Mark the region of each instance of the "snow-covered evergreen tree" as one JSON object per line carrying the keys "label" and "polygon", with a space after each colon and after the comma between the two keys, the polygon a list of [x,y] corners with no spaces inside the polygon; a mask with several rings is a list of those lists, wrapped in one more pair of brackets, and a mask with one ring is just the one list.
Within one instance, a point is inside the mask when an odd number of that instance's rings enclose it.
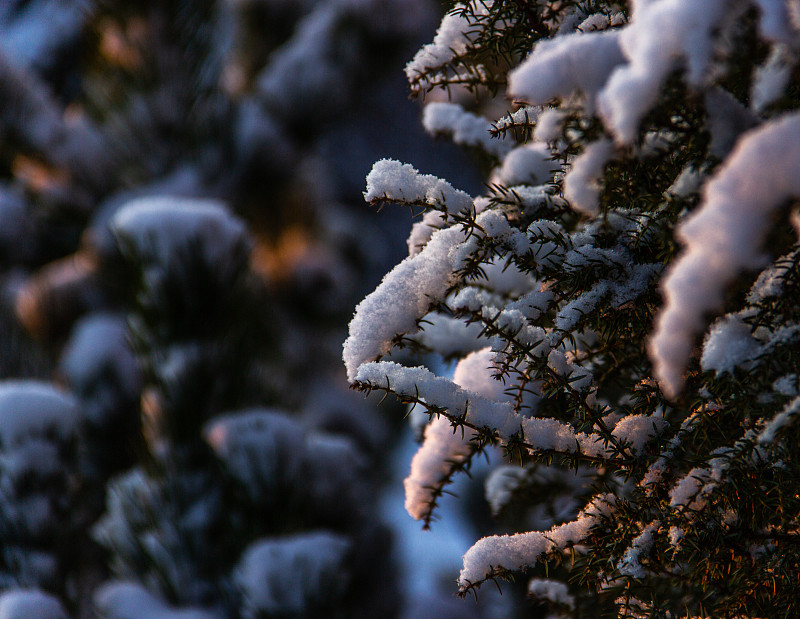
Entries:
{"label": "snow-covered evergreen tree", "polygon": [[[377,162],[366,179],[366,201],[405,205],[425,212],[408,237],[409,253],[356,308],[343,354],[349,380],[358,390],[390,392],[431,417],[405,483],[407,512],[429,526],[445,486],[485,451],[496,465],[486,482],[486,498],[509,534],[483,537],[465,554],[457,588],[462,595],[476,592],[484,582],[525,572],[532,577],[527,593],[554,616],[674,617],[679,616],[776,617],[798,614],[800,472],[798,468],[800,233],[800,98],[799,94],[800,4],[792,0],[474,0],[451,8],[431,43],[421,48],[405,69],[413,93],[427,97],[423,120],[427,130],[478,152],[487,169],[486,192],[474,197],[446,181],[389,158]],[[422,353],[429,366],[416,365],[409,353]],[[457,362],[452,373],[443,373],[441,360]]]}

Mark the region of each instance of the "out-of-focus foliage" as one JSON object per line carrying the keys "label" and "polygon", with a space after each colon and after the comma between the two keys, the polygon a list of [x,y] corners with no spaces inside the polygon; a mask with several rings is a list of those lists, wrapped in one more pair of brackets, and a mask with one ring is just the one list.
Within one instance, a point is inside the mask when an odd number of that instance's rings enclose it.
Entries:
{"label": "out-of-focus foliage", "polygon": [[396,219],[387,225],[362,209],[360,183],[378,144],[397,144],[431,160],[433,156],[410,142],[407,124],[415,112],[391,77],[419,43],[420,30],[432,30],[437,8],[425,0],[219,0],[118,1],[114,0],[36,0],[0,4],[0,521],[0,616],[17,617],[392,617],[401,612],[391,538],[377,505],[389,441],[388,425],[340,379],[339,346],[350,309],[397,253]]}

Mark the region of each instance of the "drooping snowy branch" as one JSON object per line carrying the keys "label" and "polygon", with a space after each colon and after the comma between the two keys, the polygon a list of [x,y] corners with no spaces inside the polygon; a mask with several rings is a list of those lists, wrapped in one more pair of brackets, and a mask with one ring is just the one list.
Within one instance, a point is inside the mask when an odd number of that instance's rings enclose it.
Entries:
{"label": "drooping snowy branch", "polygon": [[[427,525],[434,507],[436,499],[442,487],[457,469],[465,463],[474,452],[476,445],[470,441],[475,437],[475,432],[469,428],[461,430],[455,428],[447,417],[440,415],[431,421],[426,430],[423,444],[412,459],[410,475],[404,480],[406,496],[405,506],[410,515],[417,520],[425,520]],[[495,401],[507,401],[508,397],[503,392],[503,382],[492,378],[492,365],[493,354],[489,347],[468,355],[460,361],[454,372],[453,383],[463,388]]]}
{"label": "drooping snowy branch", "polygon": [[456,265],[453,260],[453,251],[467,236],[459,227],[434,232],[430,240],[420,253],[407,258],[386,275],[380,285],[358,305],[349,327],[349,335],[343,346],[343,356],[349,380],[353,381],[360,365],[389,352],[394,336],[415,330],[416,321],[427,313],[432,303],[444,299],[447,289],[452,280]]}
{"label": "drooping snowy branch", "polygon": [[451,135],[453,142],[460,145],[480,148],[494,156],[500,158],[507,154],[513,146],[512,140],[503,135],[493,138],[491,132],[492,125],[487,119],[466,111],[459,104],[442,102],[431,102],[424,107],[422,123],[427,132],[435,136],[442,135]]}
{"label": "drooping snowy branch", "polygon": [[581,542],[589,535],[593,526],[611,513],[614,503],[614,497],[607,495],[599,495],[579,514],[576,520],[555,526],[547,532],[535,531],[513,535],[485,537],[472,546],[464,556],[464,566],[458,578],[458,582],[461,594],[479,585],[486,580],[505,571],[523,569],[531,567],[546,554],[556,552]]}
{"label": "drooping snowy branch", "polygon": [[655,371],[665,393],[674,398],[683,386],[683,372],[689,359],[695,337],[704,325],[704,315],[721,305],[725,288],[740,271],[761,266],[765,260],[761,246],[771,226],[771,218],[776,209],[791,197],[800,195],[800,178],[794,172],[800,164],[800,115],[790,115],[745,134],[726,163],[705,187],[704,200],[699,210],[678,227],[678,235],[686,248],[665,276],[663,286],[666,304],[657,317],[655,332],[650,339],[650,353],[655,365]]}
{"label": "drooping snowy branch", "polygon": [[410,165],[389,159],[382,159],[374,164],[366,179],[367,188],[363,195],[368,202],[375,203],[385,201],[411,205],[422,205],[433,209],[425,213],[421,221],[414,224],[408,239],[409,256],[416,255],[429,240],[434,231],[447,225],[447,213],[456,214],[466,212],[473,208],[473,198],[465,192],[455,189],[447,182],[432,175],[421,174]]}
{"label": "drooping snowy branch", "polygon": [[632,21],[620,32],[620,47],[628,62],[614,69],[598,96],[598,108],[606,126],[621,143],[631,143],[635,139],[641,118],[656,102],[662,85],[671,71],[685,62],[687,79],[690,85],[699,86],[705,77],[714,47],[714,33],[729,9],[727,0],[708,0],[700,4],[690,0],[661,0],[653,2],[639,0],[635,3]]}
{"label": "drooping snowy branch", "polygon": [[360,366],[354,382],[366,389],[388,388],[399,396],[432,403],[454,421],[476,430],[490,429],[502,443],[518,444],[532,451],[549,451],[601,459],[609,456],[599,436],[576,432],[570,425],[552,418],[525,417],[515,412],[511,403],[497,401],[460,387],[447,378],[438,377],[424,367],[408,368],[392,362],[372,362]]}

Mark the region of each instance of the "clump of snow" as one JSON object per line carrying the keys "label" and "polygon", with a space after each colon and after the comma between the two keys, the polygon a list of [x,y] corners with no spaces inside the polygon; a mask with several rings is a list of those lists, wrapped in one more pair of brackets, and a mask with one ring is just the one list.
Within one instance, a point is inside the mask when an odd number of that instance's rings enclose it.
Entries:
{"label": "clump of snow", "polygon": [[447,378],[438,377],[424,367],[408,368],[392,362],[364,363],[358,370],[355,382],[377,388],[391,386],[393,392],[401,396],[418,397],[447,409],[450,416],[463,417],[465,422],[476,428],[493,427],[502,442],[521,438],[535,450],[551,450],[570,453],[582,453],[592,456],[603,456],[606,452],[599,437],[576,432],[570,425],[552,418],[531,418],[515,413],[510,403],[497,401],[460,387]]}
{"label": "clump of snow", "polygon": [[504,391],[505,387],[504,381],[494,378],[494,354],[490,348],[484,348],[466,356],[456,366],[453,376],[453,382],[463,388],[479,394],[488,399],[499,401],[505,401],[510,400]]}
{"label": "clump of snow", "polygon": [[[567,331],[572,330],[581,318],[595,310],[601,301],[605,301],[612,307],[619,307],[634,300],[645,292],[661,266],[654,264],[625,264],[624,275],[617,280],[601,280],[590,289],[562,306],[555,319],[555,325],[558,329]],[[583,255],[579,252],[574,252],[569,258]],[[574,259],[570,259],[569,264],[575,264]]]}
{"label": "clump of snow", "polygon": [[486,480],[484,488],[486,499],[490,506],[493,515],[498,516],[511,499],[514,492],[526,478],[528,474],[525,469],[517,465],[504,465],[493,468]]}
{"label": "clump of snow", "polygon": [[752,334],[751,329],[738,315],[730,314],[719,319],[712,326],[704,341],[700,367],[705,371],[714,370],[719,374],[727,372],[732,373],[735,367],[741,367],[747,368],[747,362],[755,358],[762,350],[761,344]]}
{"label": "clump of snow", "polygon": [[784,279],[787,273],[787,268],[781,264],[796,259],[798,252],[793,252],[781,258],[775,263],[761,272],[748,293],[747,302],[753,306],[767,299],[780,296],[782,294]]}
{"label": "clump of snow", "polygon": [[465,192],[455,189],[447,182],[432,175],[422,174],[412,166],[392,159],[381,159],[375,163],[366,178],[367,187],[364,195],[365,201],[372,202],[390,200],[412,204],[419,203],[435,206],[439,209],[457,213],[472,208],[473,199]]}
{"label": "clump of snow", "polygon": [[67,619],[68,615],[58,599],[38,589],[10,589],[3,592],[0,596],[0,619]]}
{"label": "clump of snow", "polygon": [[481,338],[483,327],[478,322],[467,324],[462,320],[439,313],[433,312],[426,316],[421,330],[410,338],[446,357],[459,353],[465,354],[481,348],[485,345],[486,340]]}
{"label": "clump of snow", "polygon": [[566,117],[566,113],[557,108],[548,108],[542,112],[537,121],[533,136],[534,140],[541,142],[551,142],[561,138]]}
{"label": "clump of snow", "polygon": [[550,182],[553,175],[553,171],[559,168],[559,164],[555,162],[549,149],[545,144],[533,142],[516,148],[507,154],[501,166],[494,170],[490,183],[504,185],[508,187],[527,184],[532,185],[542,185]]}
{"label": "clump of snow", "polygon": [[[469,18],[463,14],[464,4],[459,3],[443,18],[432,42],[422,47],[405,67],[405,73],[413,91],[422,91],[426,89],[428,84],[426,74],[451,62],[460,55],[464,54],[477,36],[476,26]],[[494,0],[471,1],[468,5],[470,13],[478,17],[488,15]]]}
{"label": "clump of snow", "polygon": [[773,384],[773,389],[780,394],[787,396],[795,396],[798,392],[798,374],[787,374],[776,380]]}
{"label": "clump of snow", "polygon": [[792,44],[796,42],[794,34],[789,26],[790,22],[789,11],[786,2],[782,2],[777,0],[753,0],[754,4],[758,6],[760,13],[759,29],[762,37],[773,42],[779,42],[787,44]]}
{"label": "clump of snow", "polygon": [[678,546],[685,535],[684,530],[677,526],[674,525],[669,528],[668,535],[668,540],[671,546],[676,547]]}
{"label": "clump of snow", "polygon": [[612,432],[612,436],[621,441],[629,443],[631,449],[634,454],[639,454],[649,440],[661,433],[667,425],[666,421],[660,413],[653,415],[630,415],[623,418],[616,424]]}
{"label": "clump of snow", "polygon": [[786,405],[779,414],[769,421],[757,437],[758,444],[765,445],[772,443],[780,431],[794,421],[794,417],[800,414],[800,397],[796,397]]}
{"label": "clump of snow", "polygon": [[508,94],[513,98],[531,104],[545,104],[557,97],[566,97],[577,91],[583,92],[586,104],[591,110],[596,93],[602,88],[611,72],[625,60],[620,45],[619,31],[602,32],[578,33],[559,36],[552,39],[539,41],[530,56],[517,68],[509,74]]}
{"label": "clump of snow", "polygon": [[577,30],[584,32],[600,31],[608,29],[611,25],[611,16],[601,13],[595,13],[590,15],[577,26]]}
{"label": "clump of snow", "polygon": [[388,200],[414,205],[419,204],[429,206],[434,209],[424,214],[422,221],[414,224],[407,242],[410,256],[418,254],[431,237],[434,231],[446,225],[446,213],[460,213],[473,209],[473,198],[464,192],[453,188],[449,183],[432,175],[421,174],[410,165],[391,159],[383,159],[375,163],[366,178],[367,188],[364,194],[365,200],[372,203]]}
{"label": "clump of snow", "polygon": [[483,273],[485,277],[487,287],[497,294],[518,297],[530,291],[536,282],[529,274],[522,271],[513,263],[498,256],[494,258],[489,262],[482,266]]}
{"label": "clump of snow", "polygon": [[[701,85],[714,49],[713,34],[729,9],[726,0],[707,0],[700,5],[695,2],[684,0],[662,0],[654,2],[640,2],[636,4],[631,22],[619,31],[619,44],[627,62],[615,68],[606,82],[598,96],[599,111],[607,128],[613,133],[619,142],[630,143],[635,139],[640,120],[656,101],[661,87],[669,74],[683,59],[687,70],[686,75],[689,85]],[[593,35],[609,36],[617,31]],[[601,53],[593,50],[587,53]]]}
{"label": "clump of snow", "polygon": [[775,45],[772,49],[769,56],[764,64],[756,69],[751,89],[751,106],[754,111],[761,113],[771,104],[777,100],[783,95],[791,77],[794,61],[788,47],[784,45]]}
{"label": "clump of snow", "polygon": [[654,536],[660,527],[660,521],[654,521],[646,526],[642,531],[632,542],[630,547],[626,550],[616,568],[624,575],[639,579],[644,578],[646,574],[646,569],[641,563],[641,559],[649,553],[654,543]]}
{"label": "clump of snow", "polygon": [[348,580],[346,562],[351,546],[350,541],[341,535],[320,531],[279,538],[266,538],[251,544],[245,552],[235,570],[235,582],[242,595],[242,618],[249,619],[265,616],[316,616],[341,596]]}
{"label": "clump of snow", "polygon": [[573,161],[571,167],[564,180],[564,196],[574,209],[586,215],[596,215],[598,211],[598,200],[600,191],[599,182],[606,164],[611,158],[614,152],[614,145],[610,140],[602,139],[587,146],[585,150]]}
{"label": "clump of snow", "polygon": [[[436,491],[441,487],[456,466],[464,462],[472,453],[474,449],[470,441],[476,434],[471,428],[454,428],[447,417],[439,416],[426,427],[423,444],[412,459],[410,475],[404,480],[406,495],[405,508],[414,519],[423,519],[429,515]],[[503,390],[503,383],[493,378],[492,365],[494,358],[491,348],[485,348],[468,355],[457,364],[452,380],[455,384],[493,400],[503,401],[508,399]]]}
{"label": "clump of snow", "polygon": [[666,303],[656,318],[656,329],[649,342],[649,348],[662,389],[670,397],[676,396],[683,384],[682,374],[690,355],[695,335],[702,329],[705,313],[717,309],[722,303],[725,286],[743,269],[760,267],[765,262],[760,247],[769,229],[772,212],[788,198],[800,195],[800,177],[793,172],[800,163],[800,115],[790,115],[745,134],[728,160],[705,187],[703,204],[678,228],[678,235],[685,247],[664,278],[663,287]]}
{"label": "clump of snow", "polygon": [[493,125],[486,119],[466,111],[459,104],[444,102],[430,102],[423,109],[423,125],[427,132],[435,136],[440,135],[450,135],[455,143],[461,145],[481,148],[495,157],[502,158],[513,146],[513,141],[504,136],[494,137],[489,133]]}
{"label": "clump of snow", "polygon": [[529,596],[539,600],[546,601],[553,604],[565,607],[569,609],[573,609],[575,604],[574,597],[570,594],[567,585],[561,582],[548,579],[540,579],[534,578],[529,581],[527,591]]}
{"label": "clump of snow", "polygon": [[750,110],[723,88],[710,88],[705,94],[705,107],[707,111],[707,119],[706,126],[711,136],[709,147],[709,154],[723,160],[731,151],[740,135],[757,124],[757,119]]}
{"label": "clump of snow", "polygon": [[475,432],[468,428],[464,430],[452,427],[450,420],[443,416],[439,416],[428,424],[424,433],[424,442],[412,459],[410,472],[404,483],[406,497],[405,504],[406,511],[416,520],[422,520],[430,514],[436,491],[443,485],[455,466],[463,462],[469,457],[473,450],[470,440]]}
{"label": "clump of snow", "polygon": [[494,124],[495,128],[500,131],[508,129],[515,126],[526,126],[537,122],[543,111],[542,106],[532,106],[524,105],[497,120]]}
{"label": "clump of snow", "polygon": [[698,191],[700,188],[704,179],[704,174],[691,165],[687,165],[681,172],[670,187],[667,189],[667,193],[680,198],[685,198]]}
{"label": "clump of snow", "polygon": [[712,452],[713,457],[707,465],[694,467],[672,487],[669,493],[670,501],[669,505],[673,508],[679,508],[690,511],[698,511],[703,509],[707,503],[709,495],[721,478],[723,474],[730,464],[731,448],[718,448]]}
{"label": "clump of snow", "polygon": [[[436,490],[440,488],[452,471],[454,466],[462,463],[471,455],[474,449],[470,441],[475,435],[474,429],[466,428],[453,428],[448,417],[440,416],[431,422],[425,430],[425,441],[411,461],[411,472],[404,482],[406,493],[406,509],[412,517],[421,520],[429,515]],[[453,383],[491,400],[508,401],[509,397],[504,392],[504,383],[493,378],[493,368],[494,354],[490,348],[485,348],[467,355],[459,362],[453,374]]]}
{"label": "clump of snow", "polygon": [[416,330],[416,320],[426,314],[432,302],[444,300],[448,286],[459,263],[454,259],[453,250],[467,238],[465,232],[459,228],[449,228],[434,232],[430,240],[419,253],[404,260],[385,276],[381,284],[356,307],[355,314],[349,326],[349,335],[343,346],[343,356],[349,380],[354,381],[359,366],[389,352],[394,336]]}
{"label": "clump of snow", "polygon": [[544,555],[579,543],[586,538],[592,528],[602,516],[607,515],[613,502],[613,498],[603,495],[595,498],[578,516],[576,520],[555,526],[546,532],[534,531],[512,535],[492,536],[483,538],[471,547],[463,557],[464,565],[457,582],[462,590],[489,577],[496,568],[520,569],[532,566]]}

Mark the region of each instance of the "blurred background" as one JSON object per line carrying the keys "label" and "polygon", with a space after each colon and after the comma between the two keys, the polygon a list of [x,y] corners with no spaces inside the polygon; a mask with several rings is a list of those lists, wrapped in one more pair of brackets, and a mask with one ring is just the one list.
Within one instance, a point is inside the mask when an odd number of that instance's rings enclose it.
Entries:
{"label": "blurred background", "polygon": [[364,179],[375,160],[391,156],[475,194],[481,185],[468,156],[447,143],[435,143],[421,130],[419,105],[409,100],[402,67],[433,34],[446,7],[432,0],[4,0],[0,13],[0,617],[506,617],[518,612],[488,589],[478,604],[453,598],[461,554],[491,526],[480,492],[465,486],[458,510],[424,533],[402,508],[402,488],[415,438],[398,404],[373,402],[347,390],[340,350],[355,306],[405,254],[411,214],[390,208],[378,212],[363,203]]}

